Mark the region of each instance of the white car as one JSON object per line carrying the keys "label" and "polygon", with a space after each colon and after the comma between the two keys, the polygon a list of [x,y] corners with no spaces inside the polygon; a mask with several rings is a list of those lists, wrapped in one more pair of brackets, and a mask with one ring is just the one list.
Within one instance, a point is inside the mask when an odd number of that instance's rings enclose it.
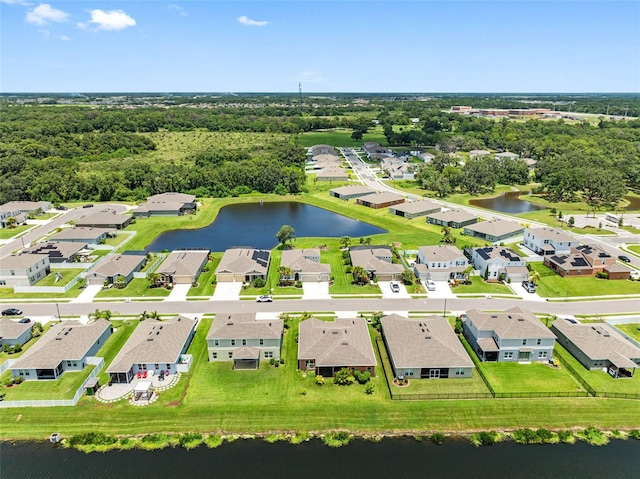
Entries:
{"label": "white car", "polygon": [[426,284],[427,290],[431,291],[435,291],[436,290],[436,286],[433,280],[426,280]]}
{"label": "white car", "polygon": [[256,302],[271,302],[273,301],[273,297],[270,295],[263,295],[256,298]]}
{"label": "white car", "polygon": [[393,281],[391,282],[390,283],[390,287],[392,292],[396,293],[400,292],[400,288],[398,283],[394,281]]}

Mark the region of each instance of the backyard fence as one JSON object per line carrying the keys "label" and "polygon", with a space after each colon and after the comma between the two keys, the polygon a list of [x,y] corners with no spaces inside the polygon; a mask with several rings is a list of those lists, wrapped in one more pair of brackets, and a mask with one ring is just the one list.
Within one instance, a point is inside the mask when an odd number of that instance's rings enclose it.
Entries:
{"label": "backyard fence", "polygon": [[585,380],[573,367],[560,351],[559,351],[557,347],[554,351],[554,356],[558,359],[562,366],[566,368],[571,374],[585,389],[590,395],[595,396],[596,392]]}

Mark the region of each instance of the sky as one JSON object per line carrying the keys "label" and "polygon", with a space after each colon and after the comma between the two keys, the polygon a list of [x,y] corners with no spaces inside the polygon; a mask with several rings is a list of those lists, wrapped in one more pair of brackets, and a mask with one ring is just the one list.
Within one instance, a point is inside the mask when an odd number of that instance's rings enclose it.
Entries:
{"label": "sky", "polygon": [[598,1],[381,1],[236,1],[86,0],[64,1],[0,0],[0,92],[297,92],[299,82],[305,92],[640,92],[640,0]]}

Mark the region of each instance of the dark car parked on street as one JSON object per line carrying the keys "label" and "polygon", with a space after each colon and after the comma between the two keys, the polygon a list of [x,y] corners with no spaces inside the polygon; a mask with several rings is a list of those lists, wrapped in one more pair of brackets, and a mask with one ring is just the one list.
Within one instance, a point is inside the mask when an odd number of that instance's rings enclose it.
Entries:
{"label": "dark car parked on street", "polygon": [[22,311],[16,308],[9,308],[2,311],[2,316],[18,316],[22,314]]}

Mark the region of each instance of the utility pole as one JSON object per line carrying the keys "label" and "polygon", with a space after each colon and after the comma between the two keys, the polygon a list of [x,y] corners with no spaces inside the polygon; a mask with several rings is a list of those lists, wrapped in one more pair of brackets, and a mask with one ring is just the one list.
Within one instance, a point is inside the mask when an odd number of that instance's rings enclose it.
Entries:
{"label": "utility pole", "polygon": [[300,81],[299,86],[299,113],[301,117],[302,115],[302,85]]}

